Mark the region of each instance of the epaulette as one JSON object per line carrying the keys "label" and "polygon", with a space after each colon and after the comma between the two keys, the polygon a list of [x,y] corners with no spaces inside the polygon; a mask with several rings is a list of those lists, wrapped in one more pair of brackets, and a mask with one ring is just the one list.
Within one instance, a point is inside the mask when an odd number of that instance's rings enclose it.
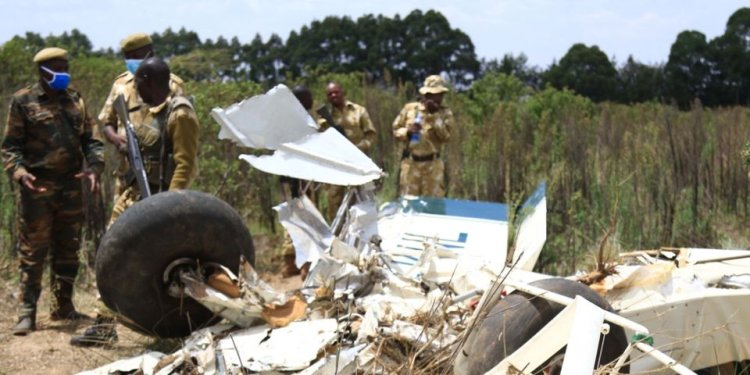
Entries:
{"label": "epaulette", "polygon": [[119,81],[129,81],[134,76],[128,71],[126,71],[122,73],[115,78],[115,83],[117,83]]}
{"label": "epaulette", "polygon": [[66,90],[66,93],[70,96],[73,101],[77,101],[80,100],[81,96],[79,92],[74,88],[70,87],[69,86]]}
{"label": "epaulette", "polygon": [[171,112],[177,108],[182,106],[186,106],[190,108],[191,110],[195,110],[192,103],[189,99],[183,96],[174,96],[171,100],[169,104],[169,112]]}
{"label": "epaulette", "polygon": [[25,96],[31,94],[32,92],[33,85],[31,85],[20,89],[16,91],[13,95],[15,97]]}

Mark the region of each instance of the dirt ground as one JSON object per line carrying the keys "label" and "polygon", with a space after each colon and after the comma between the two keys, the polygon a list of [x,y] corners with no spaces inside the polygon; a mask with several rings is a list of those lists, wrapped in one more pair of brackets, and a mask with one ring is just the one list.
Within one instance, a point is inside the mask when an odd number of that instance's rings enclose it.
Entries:
{"label": "dirt ground", "polygon": [[[37,330],[24,338],[12,335],[11,330],[17,319],[18,295],[17,271],[14,262],[7,261],[0,265],[0,273],[5,276],[0,277],[0,375],[13,374],[42,375],[66,375],[93,369],[112,362],[137,355],[150,350],[155,350],[168,353],[180,347],[180,340],[160,340],[139,334],[121,325],[117,325],[118,341],[112,348],[80,348],[69,345],[71,335],[79,334],[93,321],[69,322],[50,321],[49,316],[50,295],[46,284],[41,297],[37,321]],[[96,299],[96,291],[91,270],[87,269],[79,279],[74,301],[80,311],[93,317],[95,313]],[[256,258],[260,268],[262,263],[268,269],[273,260],[273,247],[276,242],[256,237]],[[279,290],[289,290],[301,287],[301,281],[298,276],[284,279],[271,272],[261,272],[264,279]]]}

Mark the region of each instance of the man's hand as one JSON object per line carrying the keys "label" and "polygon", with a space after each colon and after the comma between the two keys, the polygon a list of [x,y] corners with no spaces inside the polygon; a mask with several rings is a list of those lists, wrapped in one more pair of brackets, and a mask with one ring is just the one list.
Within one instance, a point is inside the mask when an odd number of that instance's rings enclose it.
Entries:
{"label": "man's hand", "polygon": [[85,179],[88,183],[89,188],[91,193],[97,194],[99,189],[98,178],[98,174],[93,171],[87,169],[74,175],[75,178],[81,179]]}
{"label": "man's hand", "polygon": [[415,122],[412,122],[407,129],[408,133],[412,134],[414,133],[418,133],[420,132],[422,128],[421,124],[419,124]]}
{"label": "man's hand", "polygon": [[36,181],[36,177],[32,173],[28,173],[20,177],[19,182],[21,185],[30,190],[37,193],[46,192],[47,188],[43,186],[37,186],[33,183]]}
{"label": "man's hand", "polygon": [[127,140],[125,136],[118,134],[114,127],[110,125],[106,125],[104,128],[104,132],[106,137],[108,141],[114,145],[119,152],[123,153],[127,153]]}
{"label": "man's hand", "polygon": [[441,107],[441,105],[432,100],[426,100],[425,103],[426,108],[429,113],[435,113],[439,111]]}

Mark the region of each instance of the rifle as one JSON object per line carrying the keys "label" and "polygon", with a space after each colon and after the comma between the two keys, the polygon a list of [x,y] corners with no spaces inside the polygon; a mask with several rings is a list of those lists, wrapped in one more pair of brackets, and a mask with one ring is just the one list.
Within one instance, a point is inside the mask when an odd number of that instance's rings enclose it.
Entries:
{"label": "rifle", "polygon": [[316,109],[316,113],[322,117],[329,125],[335,129],[345,137],[347,137],[343,127],[335,123],[331,114],[327,107],[324,105]]}
{"label": "rifle", "polygon": [[125,128],[127,137],[127,143],[128,157],[131,171],[135,176],[140,193],[142,199],[149,197],[151,194],[144,165],[139,146],[135,133],[133,125],[129,118],[128,108],[123,95],[121,93],[115,101],[114,108],[121,122]]}

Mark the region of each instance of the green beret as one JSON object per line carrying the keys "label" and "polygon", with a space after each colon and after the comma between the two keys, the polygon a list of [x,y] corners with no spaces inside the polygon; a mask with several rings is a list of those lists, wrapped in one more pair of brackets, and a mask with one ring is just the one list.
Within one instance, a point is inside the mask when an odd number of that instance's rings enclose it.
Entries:
{"label": "green beret", "polygon": [[54,47],[48,47],[50,48],[45,48],[40,51],[34,56],[33,61],[38,64],[49,60],[56,59],[68,60],[68,52],[62,48]]}
{"label": "green beret", "polygon": [[152,44],[152,39],[148,34],[144,33],[136,33],[131,35],[130,35],[121,41],[121,51],[124,53],[129,52],[148,45]]}

